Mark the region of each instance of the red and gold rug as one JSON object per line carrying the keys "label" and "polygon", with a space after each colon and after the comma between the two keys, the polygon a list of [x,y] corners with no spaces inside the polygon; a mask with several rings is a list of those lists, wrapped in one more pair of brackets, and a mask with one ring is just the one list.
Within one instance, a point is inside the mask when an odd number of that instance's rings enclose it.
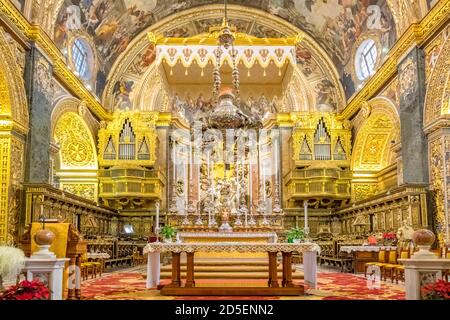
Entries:
{"label": "red and gold rug", "polygon": [[[405,288],[401,286],[383,282],[378,286],[373,286],[363,277],[351,274],[339,273],[322,273],[318,274],[319,282],[318,290],[309,290],[307,295],[299,297],[170,297],[160,296],[158,291],[154,289],[149,290],[145,288],[145,281],[140,272],[121,272],[105,275],[100,279],[89,280],[83,283],[82,288],[83,300],[203,300],[207,299],[228,300],[328,300],[405,300]],[[262,285],[266,281],[250,280],[234,280],[236,284],[242,285],[242,281],[247,286],[257,286]],[[197,280],[198,286],[210,286],[216,284],[221,284],[226,280]],[[228,278],[226,282],[231,285],[232,284]]]}

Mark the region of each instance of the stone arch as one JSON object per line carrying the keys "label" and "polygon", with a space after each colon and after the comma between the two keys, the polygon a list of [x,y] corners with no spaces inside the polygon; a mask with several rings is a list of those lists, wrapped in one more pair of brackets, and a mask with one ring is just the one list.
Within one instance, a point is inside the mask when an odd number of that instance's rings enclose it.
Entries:
{"label": "stone arch", "polygon": [[[117,83],[122,80],[123,75],[129,75],[129,68],[133,63],[136,58],[141,56],[148,48],[149,44],[148,33],[151,32],[157,35],[162,35],[174,27],[182,25],[191,19],[199,19],[200,17],[217,18],[223,18],[223,5],[206,5],[181,11],[170,15],[162,19],[153,25],[149,26],[132,40],[125,51],[121,53],[114,63],[109,74],[106,87],[103,93],[102,101],[104,106],[108,108],[112,108],[112,101],[114,94],[114,89]],[[324,69],[324,75],[335,87],[338,110],[342,110],[345,105],[345,95],[337,68],[327,52],[309,35],[299,28],[279,17],[269,14],[261,9],[251,8],[240,5],[229,5],[229,16],[238,15],[242,19],[252,19],[271,26],[271,28],[278,31],[284,35],[293,37],[299,35],[303,37],[302,44],[310,50],[319,63]],[[131,78],[136,84],[135,90],[138,96],[142,96],[136,88],[141,89],[145,87],[144,83],[150,81],[146,79],[150,74],[151,67],[144,72],[139,79]]]}
{"label": "stone arch", "polygon": [[83,102],[78,99],[71,96],[65,95],[59,99],[55,102],[51,117],[51,132],[52,134],[51,139],[54,139],[54,135],[55,127],[60,117],[64,114],[68,112],[72,112],[77,114],[82,117],[85,123],[88,127],[90,132],[96,142],[96,137],[98,132],[99,126],[98,122],[88,109],[84,106]]}
{"label": "stone arch", "polygon": [[20,232],[20,221],[22,184],[25,176],[25,166],[26,134],[28,133],[29,121],[29,116],[26,96],[23,78],[22,70],[17,60],[19,53],[15,51],[15,47],[11,45],[9,36],[0,26],[0,130],[1,134],[0,139],[0,156],[2,160],[0,163],[0,183],[2,187],[0,194],[0,245],[4,243],[13,245],[17,243]]}
{"label": "stone arch", "polygon": [[3,119],[12,121],[21,127],[21,131],[26,132],[29,124],[29,118],[27,102],[24,84],[21,69],[16,60],[15,53],[9,42],[7,35],[1,27],[0,29],[0,110],[0,114]]}
{"label": "stone arch", "polygon": [[392,101],[383,97],[378,97],[367,103],[371,114],[366,114],[366,118],[359,129],[356,133],[356,137],[352,161],[352,169],[355,171],[370,171],[375,172],[380,171],[390,165],[392,157],[391,145],[392,141],[398,142],[400,135],[400,121],[397,109]]}
{"label": "stone arch", "polygon": [[435,66],[432,71],[429,77],[430,81],[427,86],[424,115],[424,124],[426,127],[443,115],[450,113],[450,41],[450,37],[448,36],[438,55]]}
{"label": "stone arch", "polygon": [[54,169],[55,184],[61,189],[89,200],[97,201],[98,195],[98,182],[97,178],[98,162],[97,149],[92,129],[85,119],[86,115],[83,104],[76,99],[72,98],[66,98],[58,103],[52,116],[52,138],[56,149],[52,160],[55,162]]}

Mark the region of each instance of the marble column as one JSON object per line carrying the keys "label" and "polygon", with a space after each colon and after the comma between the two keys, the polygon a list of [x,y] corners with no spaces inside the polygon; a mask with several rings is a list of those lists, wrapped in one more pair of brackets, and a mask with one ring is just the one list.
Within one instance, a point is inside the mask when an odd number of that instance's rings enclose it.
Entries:
{"label": "marble column", "polygon": [[423,123],[425,92],[426,88],[425,81],[425,59],[424,50],[415,47],[399,64],[399,75],[401,94],[400,108],[402,155],[402,171],[404,184],[427,184],[429,180],[428,167],[428,153],[427,140],[423,130]]}
{"label": "marble column", "polygon": [[25,73],[25,84],[29,105],[30,125],[30,129],[27,141],[28,148],[27,153],[25,181],[29,183],[49,183],[50,179],[49,175],[50,159],[51,122],[53,91],[52,85],[53,77],[53,68],[51,64],[43,54],[41,54],[38,48],[33,46],[28,53],[27,57]]}

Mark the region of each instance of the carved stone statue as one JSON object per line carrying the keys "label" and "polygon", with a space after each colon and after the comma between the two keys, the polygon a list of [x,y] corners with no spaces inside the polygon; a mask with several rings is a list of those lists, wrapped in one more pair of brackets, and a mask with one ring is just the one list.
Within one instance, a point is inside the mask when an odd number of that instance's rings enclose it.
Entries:
{"label": "carved stone statue", "polygon": [[414,232],[414,229],[408,224],[407,220],[404,220],[402,226],[398,229],[397,234],[398,242],[398,246],[402,248],[403,249],[409,249],[412,243],[412,236]]}

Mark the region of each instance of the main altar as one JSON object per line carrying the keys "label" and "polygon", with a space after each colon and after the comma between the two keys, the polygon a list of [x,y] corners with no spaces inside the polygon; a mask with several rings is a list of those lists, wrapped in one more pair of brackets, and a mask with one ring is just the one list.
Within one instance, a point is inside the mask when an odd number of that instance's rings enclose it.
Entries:
{"label": "main altar", "polygon": [[[212,66],[213,84],[212,96],[208,99],[200,95],[196,102],[189,99],[184,100],[176,95],[172,102],[172,109],[176,110],[179,126],[172,131],[169,151],[171,162],[169,169],[169,197],[167,224],[176,228],[178,232],[178,243],[277,243],[277,232],[284,232],[284,213],[281,206],[280,189],[280,140],[279,131],[270,129],[268,124],[276,109],[275,103],[263,97],[258,101],[249,98],[244,102],[242,98],[239,65],[245,62],[252,69],[262,62],[267,66],[276,65],[282,66],[296,62],[291,50],[299,39],[289,38],[282,43],[266,39],[270,50],[250,53],[246,48],[251,42],[261,40],[236,32],[225,17],[222,26],[212,27],[209,34],[190,39],[159,39],[153,35],[148,36],[157,44],[157,61],[171,69],[171,74],[178,72],[179,62],[186,67],[186,74],[197,64],[206,69]],[[212,258],[223,257],[265,257],[259,253],[240,253],[210,252],[206,255]],[[185,51],[185,41],[189,41],[194,50]]]}

